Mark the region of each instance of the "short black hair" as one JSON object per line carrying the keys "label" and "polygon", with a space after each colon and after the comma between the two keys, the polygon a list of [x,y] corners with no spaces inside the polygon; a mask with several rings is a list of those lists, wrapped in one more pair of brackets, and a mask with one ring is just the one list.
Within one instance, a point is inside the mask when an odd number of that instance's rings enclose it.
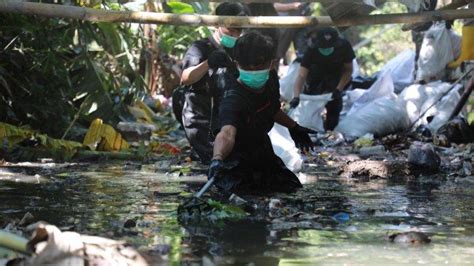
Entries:
{"label": "short black hair", "polygon": [[217,6],[215,10],[215,15],[222,16],[245,16],[249,14],[249,11],[247,7],[240,3],[232,3],[224,2]]}
{"label": "short black hair", "polygon": [[243,35],[238,39],[234,48],[234,57],[240,66],[255,66],[263,64],[269,62],[275,58],[275,53],[274,44],[272,40],[269,36],[264,35],[254,30],[250,30]]}

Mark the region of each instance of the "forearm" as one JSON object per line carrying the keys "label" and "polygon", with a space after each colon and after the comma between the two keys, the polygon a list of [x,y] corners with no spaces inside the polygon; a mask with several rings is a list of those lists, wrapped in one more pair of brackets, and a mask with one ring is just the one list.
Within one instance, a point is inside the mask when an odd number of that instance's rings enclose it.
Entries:
{"label": "forearm", "polygon": [[352,67],[345,67],[343,73],[339,82],[336,88],[336,90],[343,91],[344,89],[351,80],[352,78]]}
{"label": "forearm", "polygon": [[281,110],[280,110],[275,114],[274,119],[274,121],[279,124],[289,129],[292,128],[298,124],[285,113]]}
{"label": "forearm", "polygon": [[213,153],[213,159],[219,159],[224,160],[230,153],[232,151],[235,144],[235,132],[234,134],[228,130],[224,130],[224,127],[218,134],[214,142]]}
{"label": "forearm", "polygon": [[281,12],[285,12],[294,10],[298,9],[299,6],[298,3],[274,3],[274,7],[276,11]]}
{"label": "forearm", "polygon": [[198,81],[208,72],[209,68],[207,61],[208,60],[206,60],[201,63],[195,66],[187,68],[188,69],[183,70],[181,77],[181,82],[185,85],[190,85],[195,83]]}

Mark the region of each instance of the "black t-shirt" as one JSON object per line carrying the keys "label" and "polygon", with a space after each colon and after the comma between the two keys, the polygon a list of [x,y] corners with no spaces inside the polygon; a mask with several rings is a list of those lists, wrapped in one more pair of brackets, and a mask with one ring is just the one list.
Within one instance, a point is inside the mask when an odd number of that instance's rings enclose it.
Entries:
{"label": "black t-shirt", "polygon": [[229,85],[225,93],[219,108],[219,124],[221,128],[227,125],[231,125],[237,128],[236,142],[234,148],[235,151],[248,151],[262,143],[262,138],[268,137],[267,133],[273,128],[275,114],[280,110],[280,106],[279,97],[280,99],[278,77],[276,71],[271,71],[269,79],[263,88],[258,92],[248,88],[236,81],[231,85]]}
{"label": "black t-shirt", "polygon": [[[317,48],[309,48],[304,55],[301,62],[301,66],[307,68],[309,71],[306,82],[306,86],[311,90],[315,90],[323,82],[337,86],[337,84],[341,77],[344,64],[351,63],[355,56],[354,50],[348,41],[343,39],[340,47],[335,48],[333,54],[326,56],[321,55]],[[324,88],[324,92],[329,92],[336,88]]]}
{"label": "black t-shirt", "polygon": [[[209,55],[214,51],[220,49],[217,44],[209,39],[203,39],[193,42],[187,51],[183,59],[183,70],[197,65],[208,59]],[[200,80],[190,86],[194,91],[204,93],[214,93],[216,85],[215,84],[216,80],[212,78],[214,71],[213,69],[209,69],[207,74],[203,76]],[[228,54],[231,55],[231,50],[225,49]]]}

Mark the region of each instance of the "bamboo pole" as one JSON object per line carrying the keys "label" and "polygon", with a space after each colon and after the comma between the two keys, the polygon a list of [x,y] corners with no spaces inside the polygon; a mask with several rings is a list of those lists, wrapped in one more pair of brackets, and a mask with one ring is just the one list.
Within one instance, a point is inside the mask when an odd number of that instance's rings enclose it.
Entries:
{"label": "bamboo pole", "polygon": [[314,26],[318,25],[323,26],[337,26],[344,27],[358,25],[392,24],[403,23],[414,23],[441,20],[448,20],[474,18],[474,9],[436,11],[412,14],[397,14],[375,15],[362,16],[343,18],[334,21],[328,16],[313,17],[293,16],[280,17],[280,16],[254,16],[244,17],[203,15],[189,14],[180,15],[164,13],[145,12],[123,11],[113,11],[71,6],[25,2],[7,1],[5,2],[0,2],[0,13],[9,13],[29,15],[35,15],[47,17],[55,17],[91,21],[141,23],[179,25],[191,25],[196,26],[200,25],[213,26],[240,27],[265,28],[270,27],[295,27]]}
{"label": "bamboo pole", "polygon": [[0,246],[8,249],[26,254],[30,254],[27,250],[27,244],[28,240],[27,239],[4,230],[0,230]]}
{"label": "bamboo pole", "polygon": [[[453,0],[451,3],[444,6],[438,9],[439,11],[442,10],[453,10],[467,5],[473,1],[471,0]],[[413,29],[420,25],[420,23],[415,23],[417,24],[407,24],[402,26],[402,30],[404,31],[408,31]]]}

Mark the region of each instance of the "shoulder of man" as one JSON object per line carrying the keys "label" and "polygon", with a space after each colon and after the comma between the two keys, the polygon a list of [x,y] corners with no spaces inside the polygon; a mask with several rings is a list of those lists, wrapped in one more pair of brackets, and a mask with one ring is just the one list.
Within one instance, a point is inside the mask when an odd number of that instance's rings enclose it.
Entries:
{"label": "shoulder of man", "polygon": [[347,40],[343,38],[341,40],[342,44],[340,46],[341,49],[348,50],[353,50],[353,48],[350,42]]}

